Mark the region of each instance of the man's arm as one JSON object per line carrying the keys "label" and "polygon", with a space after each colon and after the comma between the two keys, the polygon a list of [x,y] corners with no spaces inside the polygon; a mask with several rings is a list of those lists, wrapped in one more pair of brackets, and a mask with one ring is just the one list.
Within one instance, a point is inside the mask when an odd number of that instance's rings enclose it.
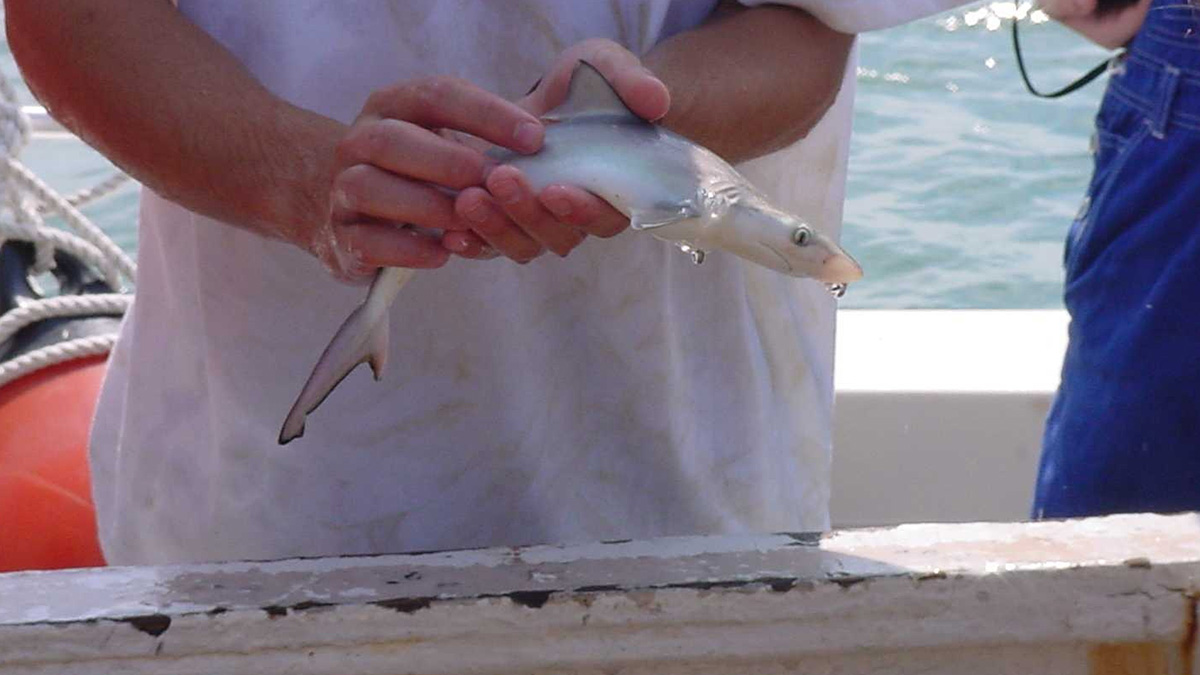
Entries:
{"label": "man's arm", "polygon": [[672,105],[662,123],[736,163],[787,147],[804,136],[823,116],[839,94],[853,37],[836,32],[803,11],[777,5],[747,8],[726,1],[713,19],[697,29],[674,36],[655,47],[644,59],[644,64],[664,82],[672,93]]}
{"label": "man's arm", "polygon": [[535,151],[543,132],[535,117],[512,103],[460,81],[441,78],[402,84],[375,92],[352,127],[286,103],[266,90],[230,53],[163,0],[5,0],[6,24],[10,45],[32,90],[56,118],[149,188],[197,212],[299,246],[317,256],[339,277],[368,275],[375,266],[433,267],[444,263],[448,254],[437,239],[394,226],[400,222],[440,229],[465,226],[453,216],[453,198],[428,184],[457,189],[482,182],[486,164],[482,154],[437,136],[434,127],[456,128],[519,151]]}
{"label": "man's arm", "polygon": [[288,106],[266,91],[226,50],[183,18],[166,0],[118,0],[102,3],[74,0],[5,0],[8,41],[32,91],[60,122],[153,190],[198,211],[269,234],[310,223],[324,209],[323,196],[307,187],[330,180],[328,157],[344,128],[331,120]]}

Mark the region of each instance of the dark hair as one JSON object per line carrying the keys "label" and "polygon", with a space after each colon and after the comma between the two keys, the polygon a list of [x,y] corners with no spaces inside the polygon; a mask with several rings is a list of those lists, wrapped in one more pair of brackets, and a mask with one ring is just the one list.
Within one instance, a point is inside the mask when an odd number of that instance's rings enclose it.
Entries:
{"label": "dark hair", "polygon": [[1101,16],[1122,11],[1137,4],[1141,0],[1097,0],[1096,15]]}

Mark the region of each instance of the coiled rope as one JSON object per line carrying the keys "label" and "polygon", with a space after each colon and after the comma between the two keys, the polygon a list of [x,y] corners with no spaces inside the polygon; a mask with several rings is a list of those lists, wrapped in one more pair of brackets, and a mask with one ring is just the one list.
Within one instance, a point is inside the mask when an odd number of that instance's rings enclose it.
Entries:
{"label": "coiled rope", "polygon": [[[61,196],[17,159],[33,135],[33,123],[20,105],[15,91],[8,79],[0,72],[0,244],[15,240],[32,243],[35,253],[31,274],[35,276],[54,270],[56,250],[69,253],[104,277],[110,289],[131,290],[137,273],[133,260],[80,211],[80,207],[112,194],[131,179],[120,171],[98,184],[68,197]],[[122,315],[132,303],[132,293],[119,292],[102,294],[66,295],[28,300],[0,317],[0,345],[9,340],[25,327],[47,319],[105,314]],[[0,386],[41,369],[63,362],[109,352],[117,338],[115,333],[73,339],[42,347],[0,364]],[[47,225],[46,217],[59,217],[67,229]]]}

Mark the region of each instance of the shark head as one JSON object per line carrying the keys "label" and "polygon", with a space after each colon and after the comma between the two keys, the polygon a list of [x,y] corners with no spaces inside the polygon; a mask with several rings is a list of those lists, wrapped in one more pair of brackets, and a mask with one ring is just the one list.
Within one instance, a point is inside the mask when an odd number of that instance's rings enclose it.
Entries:
{"label": "shark head", "polygon": [[830,284],[846,284],[859,280],[863,275],[860,265],[835,242],[798,218],[761,203],[749,200],[731,206],[724,219],[730,230],[738,232],[738,245],[731,247],[737,255],[768,268],[791,276],[812,278]]}

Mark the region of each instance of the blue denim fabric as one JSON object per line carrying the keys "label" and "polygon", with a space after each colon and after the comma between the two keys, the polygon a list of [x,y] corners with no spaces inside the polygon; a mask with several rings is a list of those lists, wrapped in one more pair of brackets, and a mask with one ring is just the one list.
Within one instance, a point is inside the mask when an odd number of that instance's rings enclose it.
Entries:
{"label": "blue denim fabric", "polygon": [[1033,512],[1035,518],[1071,517],[1124,512],[1200,510],[1200,4],[1190,8],[1184,0],[1154,0],[1146,22],[1123,59],[1114,69],[1097,118],[1094,172],[1083,208],[1069,231],[1066,255],[1065,303],[1071,317],[1069,345],[1062,371],[1062,381],[1047,421]]}

